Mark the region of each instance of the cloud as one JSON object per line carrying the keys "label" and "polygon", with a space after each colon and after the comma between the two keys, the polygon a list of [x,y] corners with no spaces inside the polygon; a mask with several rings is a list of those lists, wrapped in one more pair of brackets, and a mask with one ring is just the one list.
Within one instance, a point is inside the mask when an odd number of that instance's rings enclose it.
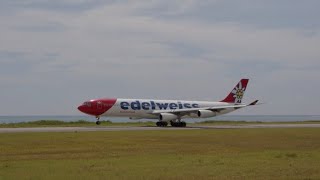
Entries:
{"label": "cloud", "polygon": [[[255,110],[245,110],[237,113],[254,114],[293,114],[298,112],[308,114],[317,113],[315,100],[311,94],[309,87],[319,88],[318,81],[320,63],[318,59],[320,42],[317,15],[310,2],[301,4],[296,2],[288,10],[284,9],[286,3],[271,1],[243,1],[239,2],[223,1],[109,1],[30,1],[1,1],[1,9],[12,9],[7,13],[0,13],[0,32],[1,36],[0,53],[0,64],[2,69],[0,83],[6,87],[0,98],[9,102],[16,98],[23,99],[19,103],[24,109],[20,114],[77,114],[76,105],[85,99],[109,96],[116,97],[219,100],[223,98],[240,78],[247,77],[252,79],[246,97],[248,101],[258,97],[271,104]],[[0,114],[14,114],[13,107],[18,100],[15,100],[6,107],[0,107]],[[299,105],[292,105],[298,101],[310,106],[297,111]],[[300,10],[301,17],[291,16],[296,8]],[[292,100],[304,91],[309,93],[303,93],[304,98]],[[287,23],[288,18],[290,22],[299,21],[296,23]],[[49,103],[45,108],[40,105]],[[277,18],[281,13],[285,17]],[[310,7],[310,12],[303,9]],[[307,23],[314,24],[309,27]]]}
{"label": "cloud", "polygon": [[27,0],[21,1],[17,0],[5,1],[7,0],[3,0],[1,1],[0,2],[0,9],[3,11],[0,14],[8,14],[17,13],[21,11],[26,11],[30,10],[35,11],[33,10],[50,11],[64,13],[75,13],[84,11],[104,5],[110,3],[114,2],[113,1],[91,0],[57,0],[53,1],[47,0]]}
{"label": "cloud", "polygon": [[137,10],[136,13],[157,18],[166,19],[174,19],[192,21],[199,21],[207,23],[237,23],[253,25],[263,28],[319,28],[320,23],[318,19],[319,13],[317,7],[320,3],[316,0],[311,0],[303,2],[296,0],[285,0],[279,1],[261,0],[253,1],[249,0],[237,1],[224,0],[206,1],[195,1],[191,0],[186,3],[177,0],[175,1],[153,1],[143,2],[143,4],[148,4]]}
{"label": "cloud", "polygon": [[30,25],[31,24],[19,25],[12,28],[16,30],[16,31],[25,32],[57,32],[61,31],[60,32],[65,30],[65,27],[63,25],[56,22],[45,22],[40,24],[36,24]]}

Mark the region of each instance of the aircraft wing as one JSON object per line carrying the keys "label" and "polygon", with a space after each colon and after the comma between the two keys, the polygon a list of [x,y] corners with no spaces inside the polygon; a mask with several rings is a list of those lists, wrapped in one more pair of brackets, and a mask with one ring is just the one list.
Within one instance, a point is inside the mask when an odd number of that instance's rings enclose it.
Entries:
{"label": "aircraft wing", "polygon": [[152,114],[170,113],[175,114],[186,114],[195,113],[199,110],[210,110],[216,112],[218,112],[229,108],[233,108],[237,109],[242,108],[248,106],[256,105],[258,101],[258,100],[255,101],[249,104],[239,104],[223,106],[206,107],[200,108],[193,108],[183,109],[165,110],[156,110],[151,113]]}

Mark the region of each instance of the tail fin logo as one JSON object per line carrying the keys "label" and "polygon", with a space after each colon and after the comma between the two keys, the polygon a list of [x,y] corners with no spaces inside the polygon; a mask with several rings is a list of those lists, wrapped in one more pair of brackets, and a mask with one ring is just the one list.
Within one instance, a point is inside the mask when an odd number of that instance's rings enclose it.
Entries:
{"label": "tail fin logo", "polygon": [[249,79],[241,79],[239,83],[234,87],[227,97],[223,100],[220,102],[235,103],[241,103],[243,97],[248,83]]}
{"label": "tail fin logo", "polygon": [[243,97],[245,89],[246,88],[242,87],[242,83],[240,80],[239,86],[236,86],[234,90],[232,90],[233,97],[235,98],[235,103],[241,103],[241,101]]}

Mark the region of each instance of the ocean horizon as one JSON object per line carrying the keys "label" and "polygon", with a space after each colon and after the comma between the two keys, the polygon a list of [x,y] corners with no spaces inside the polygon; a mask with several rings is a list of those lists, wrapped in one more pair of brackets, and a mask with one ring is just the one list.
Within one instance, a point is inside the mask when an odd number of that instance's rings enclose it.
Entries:
{"label": "ocean horizon", "polygon": [[[221,115],[223,116],[211,117],[213,118],[199,119],[193,118],[187,119],[183,119],[189,123],[198,122],[210,120],[223,121],[246,121],[251,122],[255,121],[262,122],[281,122],[312,121],[320,121],[320,115]],[[22,115],[18,116],[0,116],[0,124],[5,123],[9,123],[28,122],[42,120],[58,120],[67,122],[74,121],[83,120],[95,122],[96,120],[93,116],[77,115],[33,115],[35,116],[29,115],[24,116]],[[136,122],[157,121],[155,120],[145,119],[135,120],[131,120],[128,118],[104,117],[99,120],[107,120],[111,121],[115,123],[120,122]]]}

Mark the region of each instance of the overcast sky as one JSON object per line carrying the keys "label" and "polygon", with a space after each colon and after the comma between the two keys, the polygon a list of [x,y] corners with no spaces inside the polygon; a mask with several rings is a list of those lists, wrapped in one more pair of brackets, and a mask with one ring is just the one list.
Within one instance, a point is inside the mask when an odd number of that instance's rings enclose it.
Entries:
{"label": "overcast sky", "polygon": [[82,115],[76,108],[79,104],[88,99],[106,97],[206,100],[222,100],[242,77],[250,79],[244,101],[249,102],[258,98],[266,104],[237,111],[232,114],[251,115],[312,115],[319,114],[320,88],[320,1],[316,0],[185,0],[144,0],[138,1],[110,0],[0,0],[0,115]]}

